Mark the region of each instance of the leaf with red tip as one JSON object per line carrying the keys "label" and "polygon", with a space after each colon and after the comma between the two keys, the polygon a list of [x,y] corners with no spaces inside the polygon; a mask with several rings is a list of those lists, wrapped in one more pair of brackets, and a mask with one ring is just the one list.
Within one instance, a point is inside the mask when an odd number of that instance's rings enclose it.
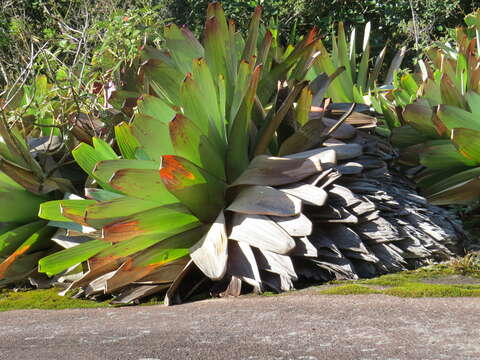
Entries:
{"label": "leaf with red tip", "polygon": [[225,167],[223,159],[205,134],[189,119],[181,114],[178,114],[169,124],[171,140],[176,154],[188,160],[212,174],[220,179],[225,180]]}
{"label": "leaf with red tip", "polygon": [[204,56],[204,50],[202,46],[191,32],[186,27],[178,28],[175,24],[171,23],[165,27],[165,32],[164,34],[167,48],[171,51],[171,55],[179,69],[184,73],[191,72],[192,70],[192,63],[193,59],[199,58]]}
{"label": "leaf with red tip", "polygon": [[162,205],[175,203],[179,201],[168,191],[158,174],[158,170],[148,169],[122,169],[117,171],[116,171],[110,181],[111,186],[120,192],[130,197],[152,201]]}
{"label": "leaf with red tip", "polygon": [[178,204],[170,204],[155,208],[123,218],[122,220],[114,222],[103,227],[103,240],[107,242],[120,242],[135,238],[140,236],[144,237],[151,236],[166,238],[177,234],[180,230],[185,231],[200,225],[199,221],[195,216],[191,214],[185,206],[177,203]]}
{"label": "leaf with red tip", "polygon": [[166,155],[162,157],[162,162],[160,172],[160,176],[167,189],[177,198],[195,215],[201,220],[205,222],[212,222],[224,205],[224,195],[226,184],[191,162],[181,157],[170,155]]}

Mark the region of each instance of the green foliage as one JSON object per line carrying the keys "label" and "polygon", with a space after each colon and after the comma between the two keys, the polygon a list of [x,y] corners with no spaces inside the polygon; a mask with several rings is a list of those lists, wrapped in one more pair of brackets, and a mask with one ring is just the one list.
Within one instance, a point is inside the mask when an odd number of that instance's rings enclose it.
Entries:
{"label": "green foliage", "polygon": [[[480,49],[479,34],[473,21],[470,29],[456,28],[456,41],[454,45],[440,42],[426,50],[427,58],[419,63],[420,72],[416,74],[399,74],[394,82],[397,88],[386,93],[379,94],[378,101],[386,120],[392,131],[392,142],[402,149],[400,163],[407,166],[423,165],[425,169],[417,173],[415,178],[421,191],[432,202],[439,205],[454,204],[465,204],[477,200],[480,196],[478,189],[478,178],[480,159],[478,138],[480,134],[480,64],[479,59]],[[475,18],[475,13],[468,18]]]}
{"label": "green foliage", "polygon": [[[254,0],[250,1],[224,0],[222,3],[228,16],[238,19],[241,28],[245,29],[248,22],[248,15],[256,5],[262,5],[265,10],[265,19],[273,19],[282,34],[292,34],[283,41],[291,41],[294,37],[304,33],[314,26],[318,27],[320,32],[328,37],[333,24],[343,20],[347,25],[362,28],[368,21],[372,23],[373,34],[372,39],[373,52],[378,53],[388,41],[395,47],[410,46],[418,42],[418,51],[432,40],[447,35],[447,29],[462,24],[464,15],[476,9],[476,0],[456,0],[452,1],[442,0],[412,0],[415,17],[414,23],[409,0],[362,0],[353,2],[341,0],[278,0],[270,1]],[[203,13],[208,0],[168,0],[168,7],[171,15],[181,23],[186,24],[198,34],[203,30],[199,15]]]}

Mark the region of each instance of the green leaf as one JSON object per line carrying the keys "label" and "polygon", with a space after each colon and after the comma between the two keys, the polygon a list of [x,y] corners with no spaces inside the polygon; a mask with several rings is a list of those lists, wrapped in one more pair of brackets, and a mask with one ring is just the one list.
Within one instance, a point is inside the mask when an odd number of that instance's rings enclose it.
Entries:
{"label": "green leaf", "polygon": [[470,110],[473,114],[480,114],[480,94],[474,91],[471,90],[467,92],[465,96],[469,106]]}
{"label": "green leaf", "polygon": [[225,167],[224,160],[210,141],[207,135],[202,132],[191,120],[178,113],[176,117],[170,124],[170,134],[173,146],[175,150],[175,154],[188,160],[220,179],[225,180]]}
{"label": "green leaf", "polygon": [[79,166],[90,176],[94,178],[105,190],[113,190],[108,184],[97,178],[95,176],[93,173],[94,168],[97,163],[103,160],[113,160],[118,158],[118,157],[109,146],[109,145],[102,141],[98,139],[94,138],[94,147],[91,146],[85,143],[80,144],[72,151],[72,155],[76,161]]}
{"label": "green leaf", "polygon": [[39,260],[39,272],[46,273],[49,277],[60,273],[75,265],[87,260],[101,251],[112,246],[111,244],[98,240],[91,240],[73,247],[52,254]]}
{"label": "green leaf", "polygon": [[109,292],[129,284],[132,282],[143,278],[160,268],[164,267],[176,260],[183,258],[188,255],[189,247],[198,242],[205,231],[204,227],[198,227],[178,234],[161,241],[154,245],[147,248],[137,255],[118,270],[113,277],[108,280],[107,287]]}
{"label": "green leaf", "polygon": [[173,119],[173,115],[167,122],[165,118],[156,118],[140,113],[135,116],[132,126],[132,133],[141,145],[143,149],[150,159],[157,162],[161,155],[172,154],[174,150],[170,140],[168,123]]}
{"label": "green leaf", "polygon": [[259,31],[259,27],[261,19],[262,10],[262,6],[257,6],[252,17],[249,27],[247,40],[245,44],[244,50],[241,58],[246,61],[250,61],[251,57],[256,54],[257,42]]}
{"label": "green leaf", "polygon": [[440,85],[440,89],[442,96],[443,103],[447,105],[455,106],[461,108],[465,108],[466,106],[465,101],[461,93],[455,86],[446,74],[444,74],[441,79]]}
{"label": "green leaf", "polygon": [[160,59],[151,59],[141,68],[143,69],[146,83],[150,85],[158,97],[168,104],[173,106],[180,103],[180,86],[185,75],[175,67]]}
{"label": "green leaf", "polygon": [[[72,220],[76,221],[79,217],[81,218],[88,206],[96,203],[96,200],[82,200],[58,200],[45,202],[41,204],[38,216],[43,219],[54,221],[69,222]],[[66,216],[66,211],[68,209],[67,213],[71,216]],[[75,219],[70,218],[74,215]],[[81,219],[80,223],[84,222]]]}
{"label": "green leaf", "polygon": [[227,153],[227,178],[231,181],[237,177],[248,166],[249,160],[250,128],[253,126],[252,121],[252,111],[261,71],[261,66],[257,66],[255,69],[247,87],[243,102],[233,122],[229,136],[229,147]]}
{"label": "green leaf", "polygon": [[454,128],[452,130],[451,137],[452,141],[458,152],[468,159],[473,161],[476,165],[480,163],[480,130],[471,129],[465,128]]}
{"label": "green leaf", "polygon": [[0,236],[0,258],[5,258],[12,254],[20,245],[36,232],[45,227],[46,222],[42,221],[38,221],[26,224],[6,232]]}
{"label": "green leaf", "polygon": [[442,178],[439,179],[429,187],[424,189],[424,193],[429,196],[434,194],[445,190],[470,180],[480,177],[480,166],[472,169],[457,172],[453,169],[447,174],[443,174]]}
{"label": "green leaf", "polygon": [[450,137],[453,128],[468,128],[478,130],[480,130],[480,117],[473,114],[457,107],[446,105],[439,105],[436,112],[437,120],[436,125],[439,132],[445,137]]}
{"label": "green leaf", "polygon": [[[140,101],[138,103],[138,113],[154,118],[159,122],[166,124],[168,124],[175,115],[176,113],[173,109],[158,97],[151,95],[143,94]],[[181,79],[179,85],[180,87]]]}
{"label": "green leaf", "polygon": [[171,194],[162,181],[160,177],[158,169],[127,169],[129,168],[116,171],[109,182],[111,186],[118,191],[130,197],[153,201],[160,205],[176,203],[178,201],[175,196]]}
{"label": "green leaf", "polygon": [[420,99],[414,103],[406,106],[403,112],[403,117],[406,122],[416,130],[422,134],[429,137],[433,139],[440,137],[432,121],[433,112],[430,106],[424,101]]}
{"label": "green leaf", "polygon": [[176,156],[167,155],[162,157],[162,163],[160,171],[160,176],[167,189],[177,198],[195,215],[201,220],[205,222],[210,222],[214,220],[218,213],[224,207],[224,195],[226,184],[195,165],[186,159]]}
{"label": "green leaf", "polygon": [[10,186],[6,186],[0,182],[0,196],[1,200],[0,215],[0,222],[14,222],[21,223],[35,220],[37,217],[37,213],[41,203],[45,201],[45,198],[35,195],[25,190]]}
{"label": "green leaf", "polygon": [[94,169],[93,174],[98,178],[105,182],[109,182],[113,175],[118,171],[124,169],[138,169],[157,170],[158,172],[159,166],[159,160],[155,161],[149,160],[120,159],[119,159],[115,160],[109,160],[101,161],[97,163]]}
{"label": "green leaf", "polygon": [[302,91],[298,100],[297,105],[295,109],[295,120],[299,126],[304,126],[309,120],[309,116],[311,109],[313,98],[312,92],[309,87],[305,87]]}
{"label": "green leaf", "polygon": [[[199,220],[181,203],[166,205],[128,216],[119,221],[110,224],[103,227],[103,241],[108,242],[121,242],[141,236],[148,237],[155,235],[155,238],[164,239],[174,235],[182,231],[184,231],[200,226]],[[150,246],[143,244],[144,248]],[[122,255],[128,255],[123,252]]]}
{"label": "green leaf", "polygon": [[164,32],[166,46],[170,51],[171,55],[181,72],[185,74],[192,71],[192,63],[193,59],[199,58],[204,56],[204,50],[202,46],[191,32],[186,27],[178,28],[175,24],[171,23],[165,27],[165,34]]}
{"label": "green leaf", "polygon": [[439,140],[437,141],[432,141],[425,143],[425,146],[420,155],[420,163],[430,169],[444,169],[465,166],[474,166],[479,163],[468,158],[462,155],[449,140]]}
{"label": "green leaf", "polygon": [[433,194],[428,198],[431,203],[437,205],[462,204],[468,204],[479,199],[480,197],[480,178],[478,177],[459,183],[440,192]]}
{"label": "green leaf", "polygon": [[224,100],[220,101],[217,95],[217,90],[211,73],[204,59],[198,59],[193,62],[193,77],[198,85],[200,93],[199,94],[203,101],[203,106],[206,111],[210,125],[208,126],[214,126],[217,130],[219,135],[223,142],[226,141],[226,130],[225,117],[221,115],[225,110]]}
{"label": "green leaf", "polygon": [[155,208],[160,206],[158,202],[144,200],[136,198],[124,197],[109,201],[96,203],[87,207],[85,213],[85,221],[88,225],[97,229],[131,215]]}
{"label": "green leaf", "polygon": [[[224,127],[218,123],[223,121],[219,117],[218,106],[217,102],[211,103],[205,100],[206,97],[212,96],[216,96],[216,92],[214,89],[212,94],[204,93],[203,91],[206,86],[200,86],[198,82],[191,77],[188,73],[181,87],[182,108],[185,116],[194,122],[197,127],[201,130],[203,134],[207,134],[208,137],[220,153],[224,153],[226,146],[226,140],[219,131],[219,126]],[[167,153],[161,155],[172,154],[175,152],[171,151]],[[212,116],[218,117],[216,121]],[[211,115],[215,113],[218,115]]]}
{"label": "green leaf", "polygon": [[411,126],[407,125],[407,126],[398,127],[392,129],[392,135],[391,140],[393,145],[397,147],[402,148],[417,144],[423,143],[427,141],[432,139],[424,133],[422,133],[416,130]]}
{"label": "green leaf", "polygon": [[369,43],[370,39],[371,24],[372,23],[368,22],[365,27],[363,45],[363,49],[361,61],[359,67],[357,82],[357,84],[363,92],[367,90],[367,80],[369,67],[370,53],[370,47]]}
{"label": "green leaf", "polygon": [[39,258],[34,256],[33,258],[28,256],[42,250],[46,250],[51,244],[50,239],[56,229],[44,225],[44,226],[32,234],[13,252],[0,264],[0,279],[4,280],[8,280],[13,277],[17,279],[26,277],[32,271],[36,268],[36,262]]}
{"label": "green leaf", "polygon": [[115,137],[121,153],[125,159],[135,159],[135,154],[136,150],[140,145],[136,138],[133,135],[131,127],[129,124],[123,122],[114,128],[115,132]]}

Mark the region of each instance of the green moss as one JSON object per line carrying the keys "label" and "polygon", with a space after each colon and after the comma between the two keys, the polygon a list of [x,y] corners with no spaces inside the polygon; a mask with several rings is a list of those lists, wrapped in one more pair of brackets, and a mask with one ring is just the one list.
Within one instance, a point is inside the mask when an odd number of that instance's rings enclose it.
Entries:
{"label": "green moss", "polygon": [[[456,265],[461,259],[454,263],[442,264],[421,268],[416,270],[408,271],[385,275],[377,278],[357,281],[335,281],[333,283],[342,285],[326,290],[319,292],[323,294],[348,295],[354,294],[372,293],[403,297],[480,297],[480,285],[468,284],[436,284],[434,279],[440,279],[457,275],[466,275],[464,268]],[[470,277],[479,278],[480,272],[470,271],[466,274]],[[384,289],[372,289],[371,286],[376,286],[387,287]]]}
{"label": "green moss", "polygon": [[468,285],[469,286],[461,285],[426,284],[424,283],[407,283],[400,286],[383,290],[382,293],[386,295],[390,295],[402,297],[480,297],[480,286]]}
{"label": "green moss", "polygon": [[[406,283],[416,282],[427,279],[436,279],[454,275],[462,275],[447,264],[438,264],[440,265],[431,266],[409,271],[405,271],[397,273],[380,276],[381,277],[366,280],[358,281],[358,283],[369,285],[388,286],[400,286]],[[476,277],[480,277],[480,274],[475,273],[468,276]]]}
{"label": "green moss", "polygon": [[354,284],[348,284],[346,285],[337,286],[321,291],[320,290],[320,294],[327,295],[355,295],[374,294],[378,294],[382,292],[365,286]]}
{"label": "green moss", "polygon": [[28,309],[42,309],[55,310],[73,308],[96,308],[108,306],[108,302],[98,302],[87,300],[76,299],[66,296],[59,296],[57,292],[62,291],[56,287],[51,289],[40,289],[32,291],[24,291],[16,292],[6,289],[0,292],[0,311]]}

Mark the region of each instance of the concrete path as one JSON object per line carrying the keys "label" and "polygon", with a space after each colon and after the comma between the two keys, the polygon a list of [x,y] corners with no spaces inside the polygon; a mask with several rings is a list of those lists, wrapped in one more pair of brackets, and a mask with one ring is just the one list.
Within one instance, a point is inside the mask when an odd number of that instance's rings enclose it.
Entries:
{"label": "concrete path", "polygon": [[325,296],[306,294],[273,297],[251,296],[234,299],[207,300],[169,308],[162,306],[52,311],[29,310],[0,313],[0,359],[16,360],[43,359],[123,359],[302,359],[306,360],[325,359],[480,359],[480,298],[452,298],[406,299],[375,295],[347,296]]}

